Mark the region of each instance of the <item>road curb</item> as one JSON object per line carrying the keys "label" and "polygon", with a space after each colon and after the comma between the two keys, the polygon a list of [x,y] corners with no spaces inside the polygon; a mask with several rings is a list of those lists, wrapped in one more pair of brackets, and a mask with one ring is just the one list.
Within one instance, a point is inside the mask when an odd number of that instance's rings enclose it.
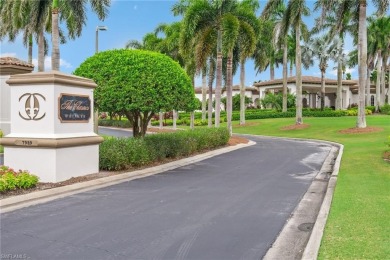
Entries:
{"label": "road curb", "polygon": [[329,180],[327,190],[322,204],[310,237],[302,256],[302,260],[306,260],[317,259],[325,227],[330,210],[331,205],[339,171],[344,147],[342,144],[332,143],[332,145],[338,146],[339,152],[334,164],[332,174]]}
{"label": "road curb", "polygon": [[120,174],[101,178],[93,180],[46,190],[29,193],[0,200],[0,214],[26,207],[43,203],[75,194],[82,192],[93,190],[141,178],[157,174],[201,161],[209,158],[253,145],[257,143],[250,141],[246,144],[239,144],[214,150],[201,154],[186,158],[171,162],[165,164],[144,169]]}
{"label": "road curb", "polygon": [[[321,144],[326,144],[332,146],[332,149],[338,148],[338,153],[333,165],[331,174],[328,181],[325,194],[313,226],[312,230],[301,257],[302,260],[308,260],[317,259],[325,227],[329,213],[340,167],[344,146],[341,144],[329,141],[323,140],[296,138],[275,137],[271,136],[251,135],[244,135],[245,136],[255,136],[259,137],[298,141],[313,142]],[[300,203],[294,211],[293,216],[287,222],[271,248],[270,248],[263,259],[275,259],[276,255],[274,246],[280,246],[280,241],[278,241],[281,237],[296,227],[296,223],[291,223],[294,216],[302,213],[298,211],[301,203],[310,199],[306,198],[310,190],[311,185],[305,194]],[[323,171],[328,171],[322,168],[313,181],[324,178],[321,175]],[[324,167],[332,158],[331,157],[332,150],[331,150],[328,155],[323,164]],[[291,254],[288,258],[292,259],[295,257]]]}

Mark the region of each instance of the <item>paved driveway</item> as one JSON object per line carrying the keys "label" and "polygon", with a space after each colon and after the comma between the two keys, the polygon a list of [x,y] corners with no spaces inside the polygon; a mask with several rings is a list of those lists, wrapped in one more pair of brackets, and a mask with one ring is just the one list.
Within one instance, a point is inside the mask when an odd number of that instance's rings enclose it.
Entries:
{"label": "paved driveway", "polygon": [[25,254],[33,259],[240,259],[261,259],[273,242],[305,192],[329,151],[329,147],[319,146],[313,143],[289,141],[261,138],[254,138],[256,145],[211,158],[198,163],[149,177],[75,195],[47,203],[22,209],[1,215],[1,254]]}
{"label": "paved driveway", "polygon": [[98,129],[98,133],[101,135],[115,136],[118,137],[133,137],[133,133],[132,130],[126,129],[127,130],[116,129],[105,127],[99,127]]}

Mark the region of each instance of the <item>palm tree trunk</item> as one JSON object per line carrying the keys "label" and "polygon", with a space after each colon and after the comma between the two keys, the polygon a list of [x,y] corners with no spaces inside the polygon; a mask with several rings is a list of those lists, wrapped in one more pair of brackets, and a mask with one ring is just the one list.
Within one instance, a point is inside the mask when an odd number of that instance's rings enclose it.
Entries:
{"label": "palm tree trunk", "polygon": [[209,93],[208,106],[208,127],[211,128],[212,126],[212,121],[213,105],[212,107],[213,101],[213,96],[212,92],[213,90],[212,88],[214,76],[214,70],[213,61],[211,57],[209,63],[210,64],[209,69],[209,79],[208,84],[209,90],[208,88]]}
{"label": "palm tree trunk", "polygon": [[288,51],[287,38],[286,36],[284,40],[283,51],[283,95],[282,108],[282,112],[287,112],[287,63]]}
{"label": "palm tree trunk", "polygon": [[293,75],[293,63],[291,60],[290,65],[290,77],[294,76]]}
{"label": "palm tree trunk", "polygon": [[301,48],[299,42],[300,44],[300,25],[296,25],[296,43],[297,41],[296,48],[296,124],[301,124],[303,123],[302,112],[302,88],[301,67]]}
{"label": "palm tree trunk", "polygon": [[324,79],[325,75],[325,71],[323,70],[321,70],[321,104],[320,102],[321,107],[321,111],[323,111],[325,106],[325,77]]}
{"label": "palm tree trunk", "polygon": [[38,39],[38,72],[42,72],[45,70],[44,65],[44,61],[45,57],[44,52],[45,46],[44,42],[44,38],[43,25],[40,31],[39,30]]}
{"label": "palm tree trunk", "polygon": [[365,113],[364,86],[366,81],[367,75],[367,39],[366,16],[366,0],[359,0],[359,19],[358,34],[359,44],[358,48],[359,54],[359,63],[358,67],[359,75],[359,98],[358,109],[357,128],[364,128],[367,126],[366,122]]}
{"label": "palm tree trunk", "polygon": [[270,80],[274,80],[275,74],[275,69],[273,64],[270,64]]}
{"label": "palm tree trunk", "polygon": [[[367,76],[366,80],[365,91],[365,102],[366,106],[372,105],[371,104],[370,100],[371,94],[371,90],[370,92],[371,84],[370,78],[371,77]],[[367,75],[369,75],[371,74],[371,71],[367,65]]]}
{"label": "palm tree trunk", "polygon": [[[338,60],[337,77],[337,84],[336,101],[336,110],[338,110],[342,109],[342,65],[340,60]],[[340,52],[339,55],[341,55]]]}
{"label": "palm tree trunk", "polygon": [[375,112],[379,112],[380,111],[381,101],[381,95],[380,91],[381,91],[380,87],[381,81],[382,63],[382,58],[381,53],[382,53],[380,49],[376,51],[378,56],[377,59],[377,69],[376,88],[376,99],[375,108]]}
{"label": "palm tree trunk", "polygon": [[207,87],[206,70],[203,70],[202,73],[202,121],[206,120],[206,111]]}
{"label": "palm tree trunk", "polygon": [[386,67],[386,62],[388,58],[387,55],[384,55],[382,60],[382,64],[381,81],[381,105],[384,105],[385,103],[385,83]]}
{"label": "palm tree trunk", "polygon": [[53,0],[52,11],[52,70],[60,71],[59,70],[60,55],[59,44],[59,24],[58,19],[59,9],[58,0]]}
{"label": "palm tree trunk", "polygon": [[227,63],[227,75],[226,94],[226,102],[227,120],[227,127],[231,137],[232,133],[232,66],[233,54],[232,52],[228,54]]}
{"label": "palm tree trunk", "polygon": [[241,60],[240,69],[240,125],[245,125],[245,112],[246,108],[245,99],[245,59]]}
{"label": "palm tree trunk", "polygon": [[220,125],[220,111],[221,95],[222,75],[222,34],[221,30],[218,30],[217,47],[217,69],[216,74],[217,72],[216,79],[215,100],[215,127],[219,127]]}
{"label": "palm tree trunk", "polygon": [[32,61],[32,57],[33,41],[33,37],[31,33],[29,36],[28,51],[28,63],[30,63],[31,65]]}

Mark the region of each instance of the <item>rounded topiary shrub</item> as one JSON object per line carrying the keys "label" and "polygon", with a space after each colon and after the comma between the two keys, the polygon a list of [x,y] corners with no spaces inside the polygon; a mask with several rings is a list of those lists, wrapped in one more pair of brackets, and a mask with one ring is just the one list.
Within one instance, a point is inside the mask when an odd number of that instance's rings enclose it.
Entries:
{"label": "rounded topiary shrub", "polygon": [[196,100],[193,87],[190,79],[180,65],[169,57],[163,54],[149,51],[124,49],[120,50],[112,50],[101,52],[87,59],[75,70],[74,74],[80,76],[93,79],[98,86],[95,91],[94,95],[96,105],[100,111],[111,112],[121,112],[127,117],[134,130],[134,136],[144,135],[146,130],[148,121],[152,118],[153,114],[162,111],[170,111],[174,109],[184,111],[192,111],[196,106]]}

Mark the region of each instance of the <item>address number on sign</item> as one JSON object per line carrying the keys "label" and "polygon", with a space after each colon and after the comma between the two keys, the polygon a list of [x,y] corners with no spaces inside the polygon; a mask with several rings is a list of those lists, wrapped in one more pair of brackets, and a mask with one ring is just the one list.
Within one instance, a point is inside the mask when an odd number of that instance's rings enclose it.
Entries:
{"label": "address number on sign", "polygon": [[18,140],[14,142],[16,143],[15,144],[19,146],[38,146],[38,141],[36,140]]}

